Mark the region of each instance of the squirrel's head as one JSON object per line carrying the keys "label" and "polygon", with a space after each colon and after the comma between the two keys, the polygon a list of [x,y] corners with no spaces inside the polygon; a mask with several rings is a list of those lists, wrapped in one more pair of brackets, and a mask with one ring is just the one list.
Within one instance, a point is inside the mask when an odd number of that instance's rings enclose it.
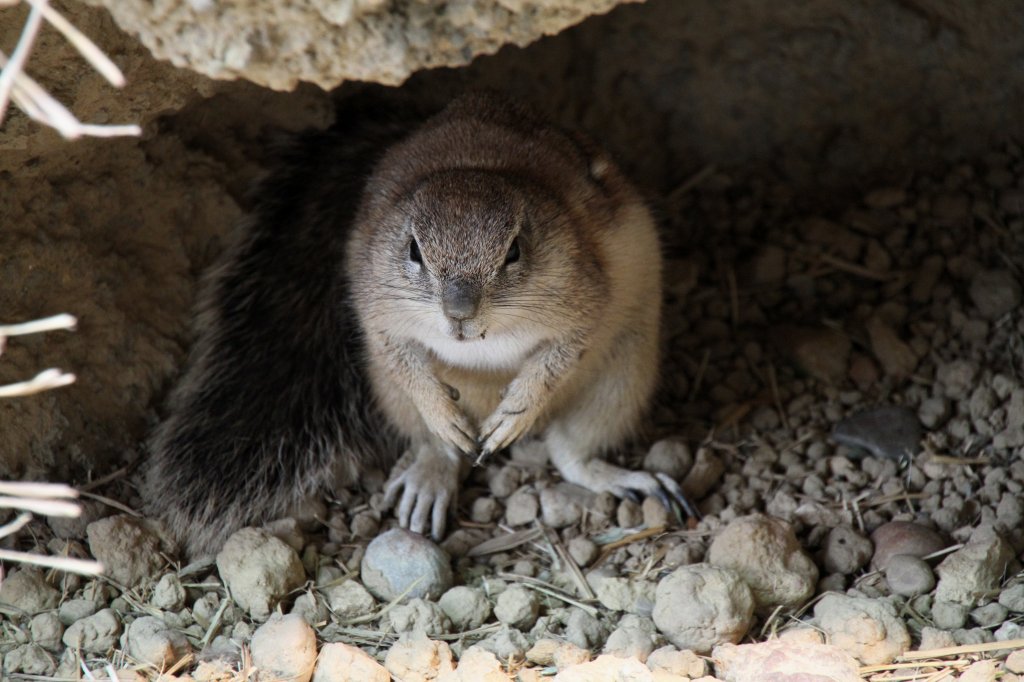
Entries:
{"label": "squirrel's head", "polygon": [[467,364],[500,366],[514,363],[559,328],[584,293],[592,263],[581,256],[588,250],[578,241],[580,233],[557,199],[527,179],[487,170],[459,169],[430,173],[394,205],[388,228],[377,231],[374,259],[378,259],[373,269],[378,273],[388,272],[386,280],[395,287],[379,292],[393,315],[400,309],[406,331],[452,362],[468,359]]}
{"label": "squirrel's head", "polygon": [[390,148],[378,164],[365,189],[347,266],[364,326],[426,345],[444,361],[457,365],[511,369],[540,345],[566,333],[606,303],[612,275],[607,243],[624,207],[639,205],[632,190],[604,152],[583,136],[565,133],[517,103],[494,95],[468,95],[459,99],[404,140]]}

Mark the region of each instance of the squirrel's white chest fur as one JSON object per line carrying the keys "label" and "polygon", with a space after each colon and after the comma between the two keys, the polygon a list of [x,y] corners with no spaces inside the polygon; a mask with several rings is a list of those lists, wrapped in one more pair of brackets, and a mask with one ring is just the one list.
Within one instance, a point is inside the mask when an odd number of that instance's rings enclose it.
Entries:
{"label": "squirrel's white chest fur", "polygon": [[521,366],[529,355],[534,351],[541,340],[531,335],[493,334],[481,339],[463,340],[437,335],[425,339],[425,345],[436,357],[440,363],[464,370],[475,370],[488,372],[514,370]]}

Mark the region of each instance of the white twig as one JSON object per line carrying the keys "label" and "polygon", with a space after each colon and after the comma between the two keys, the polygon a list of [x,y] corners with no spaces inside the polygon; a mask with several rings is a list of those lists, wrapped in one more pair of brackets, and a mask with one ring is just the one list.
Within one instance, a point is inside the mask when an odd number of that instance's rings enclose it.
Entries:
{"label": "white twig", "polygon": [[51,368],[39,373],[36,377],[24,382],[5,385],[0,385],[0,398],[4,398],[26,396],[59,387],[69,385],[75,381],[75,374],[63,373],[60,369]]}
{"label": "white twig", "polygon": [[79,124],[79,131],[80,135],[85,136],[106,138],[111,137],[134,136],[136,137],[141,135],[142,131],[138,125],[132,124],[119,125]]}
{"label": "white twig", "polygon": [[0,496],[0,508],[7,508],[20,509],[44,515],[76,518],[80,516],[81,510],[77,503],[63,500],[49,500]]}
{"label": "white twig", "polygon": [[67,39],[92,66],[112,85],[116,87],[123,87],[125,83],[125,77],[118,67],[87,37],[74,26],[55,9],[48,5],[47,0],[25,0],[35,8],[41,11],[45,19]]}
{"label": "white twig", "polygon": [[27,20],[15,49],[0,75],[0,123],[2,123],[12,91],[18,78],[23,74],[23,68],[27,60],[36,36],[42,24],[43,15],[39,7],[33,5]]}
{"label": "white twig", "polygon": [[18,515],[15,519],[0,527],[0,538],[6,537],[15,533],[27,524],[33,517],[31,513],[25,512]]}
{"label": "white twig", "polygon": [[58,557],[37,555],[30,553],[4,549],[0,549],[0,560],[17,562],[57,569],[87,575],[98,575],[103,572],[103,566],[99,562],[68,557]]}
{"label": "white twig", "polygon": [[[25,526],[32,518],[32,512],[44,515],[76,518],[81,515],[81,509],[74,499],[78,497],[78,491],[64,484],[29,482],[0,482],[0,508],[14,508],[22,512],[12,521],[0,527],[0,538],[12,535]],[[103,568],[99,562],[68,557],[52,557],[11,550],[0,549],[0,561],[12,561],[89,575],[102,574]],[[76,377],[57,369],[49,369],[40,373],[30,381],[0,386],[0,397],[24,396],[72,383]],[[25,323],[9,325],[0,325],[0,353],[3,348],[3,344],[8,337],[65,329],[74,329],[77,322],[76,318],[67,313]],[[40,5],[34,3],[32,13],[38,14]],[[39,0],[44,8],[46,0]]]}
{"label": "white twig", "polygon": [[78,491],[74,488],[65,484],[33,482],[18,482],[0,481],[0,495],[8,495],[20,497],[43,499],[58,498],[74,499],[78,497]]}
{"label": "white twig", "polygon": [[[73,139],[84,136],[102,137],[139,136],[142,128],[136,125],[112,125],[84,124],[25,72],[24,67],[35,38],[44,19],[57,29],[101,75],[117,88],[125,84],[124,74],[98,47],[44,0],[25,0],[32,7],[16,48],[10,59],[0,51],[0,123],[11,100],[32,119],[53,128],[66,138]],[[10,0],[0,0],[0,7],[12,6],[17,3]]]}
{"label": "white twig", "polygon": [[78,129],[80,125],[76,118],[71,114],[69,110],[58,102],[28,75],[10,67],[6,56],[0,51],[0,65],[5,72],[9,70],[13,73],[14,83],[12,97],[15,102],[30,118],[53,128],[66,138],[74,139],[80,136]]}
{"label": "white twig", "polygon": [[9,337],[25,335],[57,330],[74,330],[77,324],[77,318],[69,314],[60,314],[28,322],[8,325],[0,325],[0,336]]}

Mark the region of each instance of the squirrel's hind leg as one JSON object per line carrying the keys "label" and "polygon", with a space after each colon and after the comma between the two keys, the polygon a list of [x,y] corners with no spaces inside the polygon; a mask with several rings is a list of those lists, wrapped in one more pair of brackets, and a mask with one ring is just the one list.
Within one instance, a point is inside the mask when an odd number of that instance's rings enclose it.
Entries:
{"label": "squirrel's hind leg", "polygon": [[650,348],[640,348],[639,344],[650,344],[651,340],[642,335],[624,335],[619,341],[614,360],[602,364],[601,374],[581,394],[568,411],[551,422],[544,435],[551,461],[565,480],[597,493],[609,492],[618,497],[639,501],[648,496],[657,497],[669,511],[677,503],[688,516],[696,516],[696,511],[683,494],[678,483],[665,475],[642,471],[632,471],[612,464],[601,458],[601,453],[619,445],[633,433],[645,410],[655,381],[656,355]]}

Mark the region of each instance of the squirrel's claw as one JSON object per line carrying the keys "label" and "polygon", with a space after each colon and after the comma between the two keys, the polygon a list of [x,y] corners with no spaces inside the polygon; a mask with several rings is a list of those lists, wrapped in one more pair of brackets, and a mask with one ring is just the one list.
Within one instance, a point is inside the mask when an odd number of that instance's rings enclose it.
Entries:
{"label": "squirrel's claw", "polygon": [[481,430],[482,434],[481,439],[480,454],[478,461],[491,454],[509,446],[525,433],[532,423],[532,414],[528,419],[525,413],[510,414],[500,410],[486,420]]}
{"label": "squirrel's claw", "polygon": [[658,471],[653,474],[661,485],[661,496],[659,497],[667,509],[672,509],[671,503],[664,497],[667,492],[667,497],[671,497],[671,500],[677,503],[682,511],[689,517],[699,520],[702,518],[700,513],[694,505],[690,502],[677,482],[666,474]]}
{"label": "squirrel's claw", "polygon": [[477,452],[477,441],[474,427],[470,421],[456,406],[452,405],[449,411],[435,419],[426,419],[428,426],[435,435],[447,444],[466,454]]}
{"label": "squirrel's claw", "polygon": [[[694,505],[690,502],[677,482],[666,474],[658,472],[629,472],[626,477],[626,482],[622,485],[611,486],[609,490],[618,497],[628,499],[638,504],[647,496],[656,497],[669,512],[677,509],[686,517],[700,519],[701,515]],[[677,513],[677,516],[681,521],[683,517]]]}
{"label": "squirrel's claw", "polygon": [[521,397],[517,399],[512,391],[507,391],[505,397],[494,412],[485,420],[480,429],[480,455],[478,461],[492,453],[499,451],[511,445],[533,427],[541,410],[538,404],[525,404]]}

